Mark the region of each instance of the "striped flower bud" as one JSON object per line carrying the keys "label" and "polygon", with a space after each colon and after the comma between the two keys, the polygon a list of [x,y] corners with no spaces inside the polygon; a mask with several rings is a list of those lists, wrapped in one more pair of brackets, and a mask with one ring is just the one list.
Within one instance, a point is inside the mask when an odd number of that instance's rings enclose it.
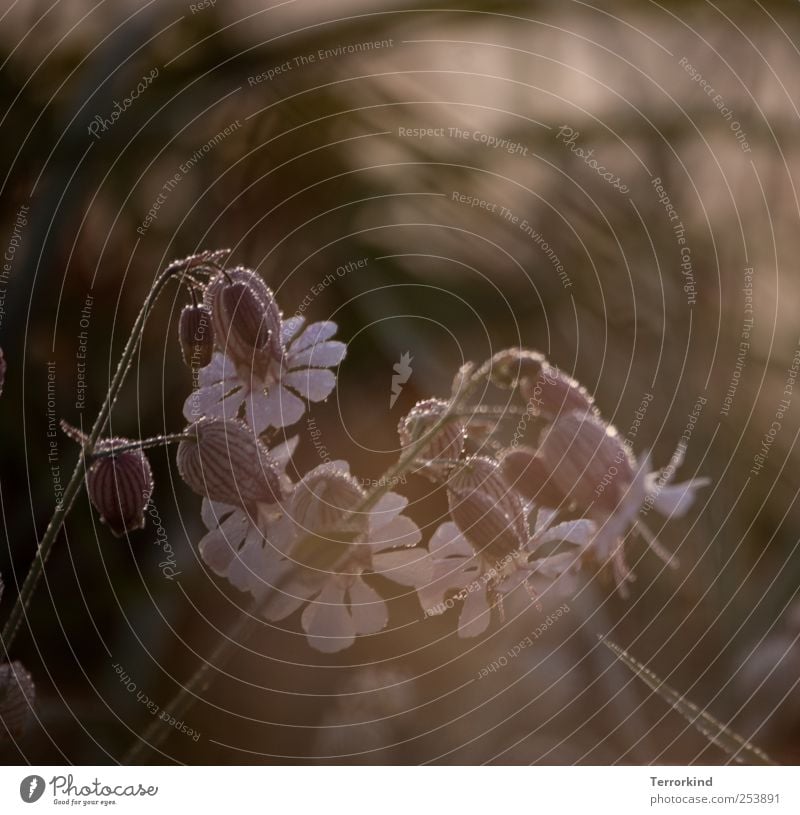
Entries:
{"label": "striped flower bud", "polygon": [[563,495],[550,478],[546,467],[542,458],[536,455],[536,451],[528,447],[521,446],[506,451],[500,455],[501,470],[508,484],[520,494],[523,498],[535,502],[538,506],[553,507],[558,507],[564,499]]}
{"label": "striped flower bud", "polygon": [[35,686],[30,675],[20,662],[16,661],[11,663],[0,664],[0,743],[5,739],[14,742],[23,736],[33,714],[33,707],[35,700]]}
{"label": "striped flower bud", "polygon": [[7,366],[3,352],[1,347],[0,350],[0,396],[2,395],[4,382]]}
{"label": "striped flower bud", "polygon": [[[123,452],[102,455],[94,460],[87,473],[87,488],[90,499],[100,516],[101,521],[107,525],[115,536],[120,537],[134,530],[143,528],[145,524],[144,513],[153,489],[153,479],[149,463],[142,450],[128,450]],[[102,441],[97,447],[97,453],[103,453],[131,443],[127,438]]]}
{"label": "striped flower bud", "polygon": [[293,494],[289,513],[298,525],[305,530],[315,532],[322,532],[340,524],[343,519],[364,499],[364,491],[352,476],[332,466],[322,466],[314,469],[297,484]]}
{"label": "striped flower bud", "polygon": [[273,504],[281,500],[280,469],[265,446],[244,423],[238,420],[202,419],[187,428],[186,433],[190,438],[180,443],[177,452],[177,464],[181,477],[194,492],[211,500],[245,508],[253,504]]}
{"label": "striped flower bud", "polygon": [[635,477],[636,462],[614,428],[606,424],[598,416],[577,411],[559,417],[543,434],[537,455],[542,461],[551,481],[560,492],[583,509],[592,506],[611,511],[615,509]]}
{"label": "striped flower bud", "polygon": [[520,348],[511,348],[496,354],[492,360],[491,379],[494,384],[502,388],[509,389],[515,387],[521,379],[538,376],[543,366],[547,364],[544,356],[540,353],[532,350]]}
{"label": "striped flower bud", "polygon": [[211,309],[215,340],[218,347],[238,365],[265,370],[271,361],[281,359],[284,351],[281,341],[282,320],[279,308],[272,292],[258,275],[244,268],[237,268],[216,276],[206,289],[205,302]]}
{"label": "striped flower bud", "polygon": [[447,483],[448,500],[451,518],[476,551],[488,554],[498,559],[519,549],[527,543],[529,537],[524,505],[515,491],[510,488],[497,463],[491,458],[475,457],[468,460],[453,473]]}
{"label": "striped flower bud", "polygon": [[574,411],[585,412],[597,412],[594,406],[594,400],[587,390],[574,379],[563,373],[556,367],[544,362],[536,373],[530,372],[520,379],[520,393],[527,402],[533,414],[552,419],[560,415]]}
{"label": "striped flower bud", "polygon": [[214,348],[214,333],[211,315],[211,311],[207,305],[194,303],[184,307],[180,315],[178,328],[180,345],[184,362],[188,367],[195,369],[207,366],[211,361]]}
{"label": "striped flower bud", "polygon": [[454,419],[449,421],[431,436],[429,432],[448,409],[448,403],[438,399],[429,399],[418,403],[399,423],[398,432],[401,446],[405,448],[423,438],[428,442],[419,455],[419,459],[426,462],[421,468],[420,473],[425,475],[433,481],[443,481],[464,451],[466,440],[466,423],[460,419]]}

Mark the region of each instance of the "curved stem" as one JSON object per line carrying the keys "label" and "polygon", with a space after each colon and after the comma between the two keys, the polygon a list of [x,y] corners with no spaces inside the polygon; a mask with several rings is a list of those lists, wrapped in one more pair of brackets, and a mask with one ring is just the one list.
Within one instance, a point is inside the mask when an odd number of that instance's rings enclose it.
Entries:
{"label": "curved stem", "polygon": [[141,450],[154,448],[192,439],[191,435],[181,432],[182,433],[167,434],[142,440],[135,441],[121,445],[115,445],[106,449],[96,451],[86,458],[93,460],[101,458],[114,456],[120,453],[135,450]]}
{"label": "curved stem", "polygon": [[[267,598],[252,603],[248,612],[240,616],[233,625],[218,642],[211,654],[172,698],[165,709],[176,718],[182,717],[199,698],[199,694],[211,684],[213,677],[209,673],[212,662],[216,663],[214,667],[219,671],[231,656],[238,637],[245,635],[260,622],[259,616]],[[471,375],[456,399],[452,400],[447,409],[431,427],[425,435],[407,446],[398,460],[379,480],[380,485],[369,492],[358,506],[342,520],[343,525],[354,516],[369,510],[390,488],[396,478],[403,474],[409,466],[413,466],[418,456],[431,442],[436,433],[449,422],[455,419],[465,400],[490,373],[495,359],[493,356]],[[169,729],[157,718],[148,727],[143,735],[124,756],[123,763],[128,764],[138,759],[147,747],[156,750],[169,733]],[[309,537],[299,540],[299,546]]]}
{"label": "curved stem", "polygon": [[3,628],[0,638],[6,653],[10,650],[43,572],[44,566],[65,520],[83,484],[86,464],[94,452],[94,448],[109,419],[111,412],[130,367],[148,315],[164,286],[172,276],[187,270],[193,259],[185,259],[171,264],[159,275],[150,290],[135,321],[100,411],[85,441],[77,462],[60,501],[57,505],[44,534],[37,548],[36,554],[23,583],[17,600]]}

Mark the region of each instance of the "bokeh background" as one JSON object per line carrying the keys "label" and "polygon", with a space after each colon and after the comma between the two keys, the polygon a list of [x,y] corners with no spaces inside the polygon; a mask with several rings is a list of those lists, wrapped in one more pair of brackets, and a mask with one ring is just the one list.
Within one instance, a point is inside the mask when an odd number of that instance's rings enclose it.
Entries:
{"label": "bokeh background", "polygon": [[[142,760],[172,763],[724,763],[728,758],[597,644],[606,633],[691,699],[786,763],[800,759],[798,485],[799,393],[791,387],[800,352],[797,305],[800,18],[796,2],[493,2],[425,4],[360,0],[82,2],[24,0],[0,9],[0,243],[5,253],[0,338],[9,366],[0,408],[0,570],[7,585],[0,612],[7,615],[53,506],[55,474],[66,481],[78,453],[66,436],[47,436],[59,417],[79,426],[91,425],[133,320],[154,277],[169,260],[204,248],[231,247],[233,261],[258,269],[290,315],[306,300],[308,317],[336,320],[349,349],[334,397],[310,411],[328,456],[347,459],[361,476],[375,478],[395,460],[397,420],[420,398],[447,394],[457,366],[513,344],[536,347],[592,390],[606,418],[663,466],[688,428],[688,452],[680,475],[714,478],[688,517],[656,531],[681,562],[674,572],[634,541],[632,557],[639,578],[628,601],[618,597],[604,574],[590,574],[568,615],[501,671],[475,682],[478,671],[537,627],[534,610],[474,641],[458,640],[454,613],[423,622],[414,602],[392,603],[391,631],[333,657],[310,650],[295,621],[261,628],[240,645],[184,720],[198,738],[177,731]],[[246,599],[208,572],[197,557],[200,501],[177,478],[171,451],[155,451],[155,502],[180,576],[165,576],[165,550],[152,525],[124,540],[114,539],[81,497],[63,532],[12,657],[24,662],[37,684],[36,718],[22,741],[0,748],[5,763],[116,763],[153,718],[113,668],[120,664],[141,693],[163,708],[241,612]],[[176,319],[187,294],[172,287],[160,300],[111,423],[114,435],[135,438],[177,431],[191,380],[176,343]],[[444,510],[420,478],[404,485],[428,537]],[[393,365],[409,351],[414,373],[393,408],[388,406]],[[319,463],[321,454],[300,423],[299,473]],[[616,187],[600,176],[578,147],[621,180]]]}

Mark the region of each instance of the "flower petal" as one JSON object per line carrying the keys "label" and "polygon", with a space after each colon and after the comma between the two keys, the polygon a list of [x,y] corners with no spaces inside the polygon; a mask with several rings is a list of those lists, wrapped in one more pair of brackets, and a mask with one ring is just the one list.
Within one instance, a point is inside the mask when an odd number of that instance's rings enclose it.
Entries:
{"label": "flower petal", "polygon": [[711,483],[711,479],[704,477],[673,485],[664,486],[654,491],[654,505],[658,512],[667,517],[672,517],[676,518],[683,517],[695,501],[695,490],[705,486]]}
{"label": "flower petal", "polygon": [[422,536],[418,526],[409,518],[405,516],[397,516],[394,520],[371,532],[369,536],[369,544],[375,553],[391,549],[414,547],[418,544]]}
{"label": "flower petal", "polygon": [[266,421],[268,426],[279,428],[289,426],[297,422],[302,416],[305,411],[305,404],[295,395],[278,384],[270,388],[265,400],[259,403],[258,410],[259,410],[258,419],[259,424]]}
{"label": "flower petal", "polygon": [[283,345],[287,345],[297,334],[305,323],[305,318],[299,315],[295,315],[283,321],[281,332],[281,341]]}
{"label": "flower petal", "polygon": [[373,556],[373,570],[394,581],[403,585],[418,588],[430,583],[434,577],[432,561],[426,550],[419,548],[382,552]]}
{"label": "flower petal", "polygon": [[453,522],[447,522],[439,526],[429,542],[429,552],[438,559],[451,556],[472,557],[474,551]]}
{"label": "flower petal", "polygon": [[374,506],[370,512],[369,527],[371,531],[378,530],[392,521],[401,513],[408,503],[408,499],[403,496],[393,492],[388,492],[382,496]]}
{"label": "flower petal", "polygon": [[382,630],[388,623],[388,610],[382,597],[360,577],[356,577],[349,589],[350,608],[356,634],[371,634]]}
{"label": "flower petal", "polygon": [[336,333],[337,327],[337,323],[330,321],[311,323],[291,344],[289,351],[290,355],[292,355],[330,339]]}
{"label": "flower petal", "polygon": [[317,402],[327,398],[334,389],[336,382],[336,376],[328,369],[308,368],[301,370],[290,372],[284,375],[281,380],[282,384],[292,387],[307,399],[313,402]]}
{"label": "flower petal", "polygon": [[213,530],[217,529],[228,515],[238,509],[234,506],[215,501],[211,501],[207,498],[203,498],[201,508],[201,517],[204,523],[209,530]]}
{"label": "flower petal", "polygon": [[597,530],[596,526],[590,519],[578,519],[561,523],[548,529],[536,542],[540,544],[551,542],[564,542],[584,547],[589,545]]}
{"label": "flower petal", "polygon": [[346,354],[346,345],[338,341],[330,341],[317,344],[305,350],[287,355],[287,365],[288,369],[307,368],[330,368],[339,364],[344,358]]}
{"label": "flower petal", "polygon": [[476,590],[468,593],[464,602],[459,619],[459,636],[467,638],[478,636],[487,629],[491,621],[491,609],[488,604],[485,591]]}
{"label": "flower petal", "polygon": [[304,611],[301,619],[302,625],[307,634],[310,645],[319,651],[333,653],[349,647],[355,640],[355,628],[353,619],[344,601],[344,589],[338,580],[329,578],[316,600],[310,602]]}

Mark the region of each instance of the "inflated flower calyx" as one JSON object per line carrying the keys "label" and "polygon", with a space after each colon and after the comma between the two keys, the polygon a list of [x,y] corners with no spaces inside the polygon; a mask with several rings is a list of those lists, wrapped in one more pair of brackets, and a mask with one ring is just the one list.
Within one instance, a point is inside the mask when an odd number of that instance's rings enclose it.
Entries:
{"label": "inflated flower calyx", "polygon": [[520,446],[503,452],[499,457],[501,470],[508,484],[520,494],[526,500],[534,501],[537,505],[554,508],[559,507],[565,497],[551,479],[543,459],[531,448],[524,446]]}
{"label": "inflated flower calyx", "polygon": [[243,422],[238,420],[202,419],[189,427],[185,432],[189,438],[178,445],[177,464],[181,477],[194,492],[213,501],[243,507],[258,503],[275,504],[282,498],[279,468],[266,447]]}
{"label": "inflated flower calyx", "polygon": [[35,686],[30,675],[19,661],[0,664],[0,745],[6,740],[14,743],[23,736],[32,717],[35,698]]}
{"label": "inflated flower calyx", "polygon": [[120,537],[132,531],[143,528],[145,524],[145,511],[153,489],[153,480],[150,465],[142,450],[130,450],[114,453],[114,448],[132,444],[128,439],[113,439],[99,442],[95,452],[104,454],[94,459],[87,473],[87,490],[91,501],[100,515],[101,521],[107,525],[115,536]]}
{"label": "inflated flower calyx", "polygon": [[529,538],[524,505],[516,492],[509,486],[498,465],[494,460],[482,457],[474,457],[466,462],[453,473],[447,483],[448,500],[451,517],[471,546],[478,552],[499,558],[517,551],[526,544]]}
{"label": "inflated flower calyx", "polygon": [[449,408],[448,402],[437,399],[429,399],[420,402],[399,422],[398,431],[401,446],[405,448],[425,437],[426,444],[419,454],[419,460],[425,462],[419,472],[434,481],[444,480],[464,451],[466,440],[466,423],[460,419],[452,419],[429,437],[430,430]]}
{"label": "inflated flower calyx", "polygon": [[207,366],[211,361],[214,349],[214,331],[212,321],[211,310],[207,305],[195,302],[184,307],[179,318],[179,339],[184,363],[191,368],[201,368]]}
{"label": "inflated flower calyx", "polygon": [[524,378],[538,376],[543,365],[547,365],[545,358],[540,352],[522,348],[510,348],[495,355],[492,360],[491,381],[499,387],[506,389],[514,388]]}
{"label": "inflated flower calyx", "polygon": [[520,379],[520,393],[527,403],[534,415],[539,415],[549,419],[574,411],[597,413],[593,398],[586,389],[575,380],[562,372],[556,367],[544,362],[536,373],[531,372]]}
{"label": "inflated flower calyx", "polygon": [[551,482],[562,494],[582,508],[591,506],[611,511],[615,509],[635,478],[636,462],[614,428],[606,424],[598,416],[577,411],[559,417],[543,434],[537,455],[550,475]]}
{"label": "inflated flower calyx", "polygon": [[364,497],[364,491],[352,476],[331,466],[318,468],[305,476],[297,485],[293,493],[289,513],[296,523],[306,531],[323,532],[339,525],[349,512],[355,509]]}
{"label": "inflated flower calyx", "polygon": [[231,358],[235,364],[266,369],[271,361],[281,359],[284,351],[281,341],[282,318],[274,295],[259,276],[250,270],[241,267],[219,274],[209,283],[205,295],[205,303],[211,310],[215,341],[217,348]]}

